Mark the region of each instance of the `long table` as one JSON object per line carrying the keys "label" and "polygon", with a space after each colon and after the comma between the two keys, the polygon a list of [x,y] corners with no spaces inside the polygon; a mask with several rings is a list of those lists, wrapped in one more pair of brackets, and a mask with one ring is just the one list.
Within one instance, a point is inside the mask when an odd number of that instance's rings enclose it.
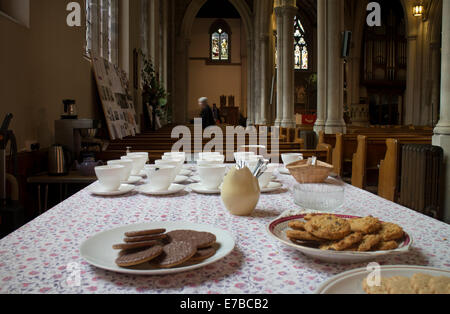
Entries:
{"label": "long table", "polygon": [[[266,225],[285,211],[298,209],[293,200],[292,189],[295,182],[292,177],[279,175],[278,179],[285,185],[285,191],[263,195],[252,217],[236,217],[229,214],[222,204],[219,196],[209,196],[186,192],[170,197],[148,197],[136,193],[116,198],[102,198],[91,196],[87,188],[55,207],[14,233],[0,241],[0,293],[148,293],[156,294],[165,293],[187,294],[208,293],[261,293],[265,294],[280,293],[313,293],[318,286],[327,279],[342,272],[367,265],[363,264],[344,265],[325,263],[308,258],[300,253],[277,242],[266,233]],[[218,262],[199,270],[166,276],[144,277],[124,275],[101,270],[89,265],[80,257],[79,248],[83,241],[96,233],[123,225],[157,221],[183,221],[214,225],[232,233],[236,240],[236,248],[229,256]],[[375,216],[387,221],[398,223],[415,239],[410,253],[376,260],[383,265],[425,265],[446,269],[450,269],[450,226],[350,186],[346,186],[345,206],[338,213]],[[79,284],[67,285],[68,279],[80,278]]]}

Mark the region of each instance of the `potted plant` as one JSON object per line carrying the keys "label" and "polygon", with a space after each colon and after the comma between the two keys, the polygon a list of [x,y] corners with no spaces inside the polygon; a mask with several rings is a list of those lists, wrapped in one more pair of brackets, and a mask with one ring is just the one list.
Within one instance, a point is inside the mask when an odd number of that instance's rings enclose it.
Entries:
{"label": "potted plant", "polygon": [[151,60],[141,51],[141,55],[143,64],[141,72],[143,94],[142,96],[144,107],[144,112],[146,123],[151,129],[155,130],[168,122],[167,99],[168,95],[162,83],[160,82],[159,75],[156,71]]}

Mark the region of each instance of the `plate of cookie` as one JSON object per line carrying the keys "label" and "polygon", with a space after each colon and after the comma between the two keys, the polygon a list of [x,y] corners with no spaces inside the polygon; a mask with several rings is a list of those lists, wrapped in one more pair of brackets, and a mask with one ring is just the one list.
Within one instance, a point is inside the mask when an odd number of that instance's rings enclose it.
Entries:
{"label": "plate of cookie", "polygon": [[315,294],[450,294],[450,270],[443,270],[435,268],[416,266],[382,266],[378,269],[373,268],[371,269],[361,268],[342,273],[326,281],[316,290]]}
{"label": "plate of cookie", "polygon": [[89,264],[102,269],[115,272],[134,275],[164,275],[194,270],[214,263],[229,255],[235,247],[235,241],[230,233],[212,226],[181,222],[155,222],[123,226],[96,234],[83,242],[80,248],[81,255]]}
{"label": "plate of cookie", "polygon": [[382,221],[374,217],[361,217],[333,214],[307,214],[280,218],[267,225],[269,234],[282,243],[295,249],[310,257],[326,262],[337,263],[354,263],[370,261],[377,257],[408,252],[413,242],[411,236],[406,233],[403,228],[395,224]]}

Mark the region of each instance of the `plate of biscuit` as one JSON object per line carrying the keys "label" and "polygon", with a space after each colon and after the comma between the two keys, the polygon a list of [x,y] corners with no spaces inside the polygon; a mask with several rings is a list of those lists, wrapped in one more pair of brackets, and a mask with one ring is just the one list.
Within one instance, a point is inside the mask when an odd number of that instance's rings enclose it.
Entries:
{"label": "plate of biscuit", "polygon": [[382,266],[378,269],[371,269],[361,268],[342,273],[326,281],[316,290],[315,294],[450,294],[450,270],[445,270],[434,268],[419,266],[410,266],[400,265],[398,266]]}
{"label": "plate of biscuit", "polygon": [[269,234],[282,243],[295,249],[310,257],[326,262],[339,263],[355,263],[373,260],[375,258],[383,256],[408,252],[413,239],[398,225],[380,220],[374,217],[361,217],[333,214],[306,214],[280,218],[267,225]]}
{"label": "plate of biscuit", "polygon": [[136,275],[160,275],[177,273],[197,269],[217,262],[231,253],[235,246],[235,240],[228,232],[211,226],[182,222],[160,222],[129,225],[102,232],[95,235],[84,241],[80,248],[81,255],[90,265],[106,270],[120,273]]}

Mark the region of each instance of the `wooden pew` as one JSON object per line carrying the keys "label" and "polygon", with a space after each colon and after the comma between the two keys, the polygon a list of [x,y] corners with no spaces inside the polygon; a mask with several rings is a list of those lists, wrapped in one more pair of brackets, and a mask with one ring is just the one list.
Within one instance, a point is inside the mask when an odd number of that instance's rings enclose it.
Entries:
{"label": "wooden pew", "polygon": [[319,131],[319,143],[317,149],[325,149],[328,153],[327,163],[333,164],[334,168],[333,172],[338,175],[342,177],[343,157],[343,134],[341,133],[336,134],[336,142],[334,150],[331,145],[325,143],[325,136],[323,131]]}
{"label": "wooden pew", "polygon": [[319,131],[317,150],[323,150],[327,152],[327,158],[326,162],[330,164],[331,164],[332,160],[332,147],[330,144],[326,144],[325,141],[325,136],[324,131]]}
{"label": "wooden pew", "polygon": [[357,150],[353,156],[352,167],[352,178],[351,182],[353,186],[363,189],[365,187],[366,171],[367,149],[367,136],[360,135],[357,139],[358,143]]}
{"label": "wooden pew", "polygon": [[396,192],[398,176],[398,140],[392,139],[386,140],[387,152],[384,160],[381,161],[380,165],[379,174],[378,195],[384,198],[393,202],[395,201]]}
{"label": "wooden pew", "polygon": [[343,170],[343,134],[341,133],[337,133],[336,136],[336,144],[334,150],[333,148],[332,157],[332,164],[334,167],[334,173],[339,174],[337,175],[342,176]]}

